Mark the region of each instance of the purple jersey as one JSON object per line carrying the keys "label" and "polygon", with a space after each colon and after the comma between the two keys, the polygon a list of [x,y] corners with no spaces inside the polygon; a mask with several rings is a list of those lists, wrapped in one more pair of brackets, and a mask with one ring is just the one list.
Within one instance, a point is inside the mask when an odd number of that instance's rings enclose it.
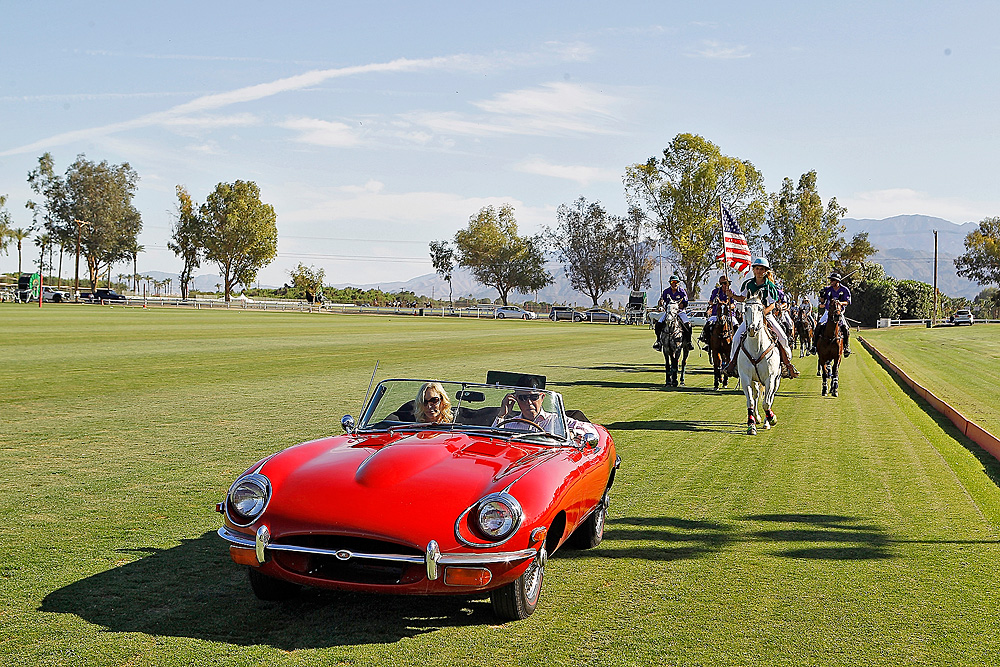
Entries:
{"label": "purple jersey", "polygon": [[850,304],[851,300],[851,294],[849,289],[845,285],[841,285],[835,289],[830,286],[823,288],[820,292],[819,298],[820,302],[820,308],[828,308],[833,299]]}
{"label": "purple jersey", "polygon": [[709,301],[711,304],[711,315],[716,316],[721,315],[722,309],[722,304],[729,304],[731,307],[734,302],[734,299],[730,297],[722,287],[716,287],[711,293]]}
{"label": "purple jersey", "polygon": [[673,302],[678,302],[680,310],[686,308],[688,304],[688,299],[685,289],[679,285],[676,290],[671,287],[664,289],[661,295],[661,299],[664,303]]}

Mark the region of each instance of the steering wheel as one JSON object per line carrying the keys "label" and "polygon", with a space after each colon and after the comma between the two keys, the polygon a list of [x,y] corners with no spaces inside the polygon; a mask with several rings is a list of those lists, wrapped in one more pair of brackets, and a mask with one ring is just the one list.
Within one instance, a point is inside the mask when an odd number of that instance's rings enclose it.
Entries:
{"label": "steering wheel", "polygon": [[516,417],[511,417],[503,420],[499,422],[496,426],[498,428],[510,423],[518,422],[527,424],[537,429],[544,434],[546,432],[544,428],[532,421],[527,419]]}

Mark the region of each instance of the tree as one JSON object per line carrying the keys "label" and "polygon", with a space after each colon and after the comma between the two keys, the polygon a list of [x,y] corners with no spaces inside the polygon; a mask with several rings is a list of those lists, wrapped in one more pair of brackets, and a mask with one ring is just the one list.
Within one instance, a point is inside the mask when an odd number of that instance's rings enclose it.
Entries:
{"label": "tree", "polygon": [[570,280],[571,286],[591,298],[593,306],[597,307],[601,296],[621,284],[625,273],[622,259],[629,240],[624,223],[619,224],[609,216],[599,202],[588,203],[582,195],[571,205],[561,204],[557,210],[557,226],[555,230],[547,229],[547,234],[559,260],[563,262],[566,275]]}
{"label": "tree", "polygon": [[307,299],[311,303],[313,300],[312,295],[319,294],[322,288],[325,272],[322,268],[317,269],[312,266],[307,267],[300,262],[297,267],[289,272],[292,279],[293,286],[304,291]]}
{"label": "tree", "polygon": [[[34,191],[44,197],[44,219],[46,228],[55,233],[60,239],[76,238],[77,232],[76,220],[81,220],[87,223],[81,227],[81,246],[85,256],[92,288],[96,286],[102,268],[108,268],[128,257],[128,247],[134,243],[142,227],[141,215],[132,203],[138,184],[138,176],[128,163],[113,166],[106,161],[98,163],[90,162],[81,153],[62,178],[55,173],[53,157],[46,152],[39,160],[38,168],[28,173],[28,181]],[[34,210],[38,204],[29,201],[29,207]]]}
{"label": "tree", "polygon": [[849,243],[841,239],[836,248],[833,268],[845,277],[855,274],[863,270],[868,258],[877,253],[877,249],[868,241],[869,232],[863,232],[855,235]]}
{"label": "tree", "polygon": [[966,252],[954,260],[958,275],[974,281],[983,286],[990,285],[1000,285],[1000,217],[990,217],[981,221],[978,228],[967,235],[964,241]]}
{"label": "tree", "polygon": [[454,249],[449,245],[447,241],[432,241],[430,244],[430,255],[435,272],[442,276],[449,284],[449,305],[453,306],[452,291],[452,277],[455,266],[454,253]]}
{"label": "tree", "polygon": [[654,224],[659,234],[667,243],[667,255],[693,298],[697,296],[710,271],[718,265],[716,258],[722,251],[720,200],[734,216],[749,240],[753,241],[764,220],[766,201],[762,174],[748,161],[722,155],[718,146],[697,135],[679,133],[664,151],[662,158],[652,157],[645,162],[628,166],[624,178],[626,195],[632,205],[639,207]]}
{"label": "tree", "polygon": [[183,260],[183,267],[179,277],[182,300],[186,300],[188,296],[188,286],[193,276],[193,271],[201,266],[204,229],[204,223],[190,195],[182,185],[176,185],[176,192],[178,203],[178,211],[171,238],[168,242],[168,248]]}
{"label": "tree", "polygon": [[779,193],[771,195],[768,216],[769,231],[764,237],[768,250],[768,258],[776,277],[795,303],[804,294],[817,292],[826,284],[829,273],[833,266],[835,251],[844,244],[841,236],[846,229],[840,221],[847,210],[838,205],[835,198],[831,198],[825,209],[817,189],[817,176],[814,170],[801,175],[796,188],[790,178],[785,178]]}
{"label": "tree", "polygon": [[492,206],[486,206],[471,218],[467,228],[456,233],[454,240],[457,251],[457,263],[468,268],[476,280],[482,284],[497,289],[503,305],[508,305],[507,296],[512,289],[526,294],[544,287],[554,280],[544,269],[544,241],[540,236],[530,237],[519,236],[513,208],[506,204],[496,209]]}
{"label": "tree", "polygon": [[934,303],[933,292],[933,286],[923,282],[912,280],[900,280],[895,283],[898,305],[898,317],[902,319],[926,319],[931,317]]}
{"label": "tree", "polygon": [[0,254],[6,254],[8,246],[12,239],[11,220],[10,213],[5,209],[7,195],[0,195]]}
{"label": "tree", "polygon": [[258,271],[272,261],[276,255],[277,243],[276,215],[272,206],[261,201],[259,188],[254,182],[237,180],[233,184],[219,183],[199,210],[204,225],[203,246],[205,259],[217,263],[223,276],[224,298],[228,303],[234,284],[247,286],[253,283]]}
{"label": "tree", "polygon": [[44,275],[47,266],[49,269],[49,278],[51,278],[51,261],[47,263],[45,261],[45,256],[46,250],[50,250],[53,242],[52,235],[46,232],[44,232],[36,236],[34,243],[40,250],[40,254],[38,263],[40,275]]}
{"label": "tree", "polygon": [[16,243],[18,254],[18,274],[20,274],[22,270],[22,244],[25,239],[29,237],[32,231],[31,229],[19,228],[15,228],[10,231],[9,235]]}
{"label": "tree", "polygon": [[649,277],[655,265],[653,253],[656,244],[655,240],[646,237],[645,233],[648,225],[643,212],[638,207],[630,207],[628,215],[623,218],[617,218],[618,222],[624,226],[626,233],[626,241],[623,254],[624,266],[624,278],[631,291],[637,292],[649,287],[650,283]]}

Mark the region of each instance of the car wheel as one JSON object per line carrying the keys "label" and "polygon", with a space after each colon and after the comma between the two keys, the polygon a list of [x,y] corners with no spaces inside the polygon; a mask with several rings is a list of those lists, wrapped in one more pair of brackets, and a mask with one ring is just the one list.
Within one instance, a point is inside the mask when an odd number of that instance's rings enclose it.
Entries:
{"label": "car wheel", "polygon": [[609,497],[605,495],[598,506],[590,515],[574,532],[569,539],[569,545],[574,548],[581,549],[593,548],[599,545],[602,541],[607,512]]}
{"label": "car wheel", "polygon": [[499,313],[497,313],[496,318],[499,319],[504,319],[505,317],[505,315],[501,312]]}
{"label": "car wheel", "polygon": [[265,601],[281,601],[289,599],[295,596],[298,593],[300,586],[262,574],[256,568],[248,567],[248,576],[253,592],[258,599]]}
{"label": "car wheel", "polygon": [[491,603],[495,615],[502,620],[524,620],[533,613],[539,600],[544,576],[544,571],[547,554],[543,545],[540,551],[524,573],[513,582],[491,592]]}
{"label": "car wheel", "polygon": [[55,294],[52,299],[53,303],[58,303],[62,302],[62,295],[58,294]]}

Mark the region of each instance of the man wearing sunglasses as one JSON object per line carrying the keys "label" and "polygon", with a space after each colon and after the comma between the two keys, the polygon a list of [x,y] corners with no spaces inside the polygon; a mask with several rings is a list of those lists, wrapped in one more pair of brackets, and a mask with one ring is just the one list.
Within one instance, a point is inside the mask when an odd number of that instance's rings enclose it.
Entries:
{"label": "man wearing sunglasses", "polygon": [[[519,388],[504,397],[498,415],[493,424],[495,426],[508,419],[523,419],[534,423],[549,433],[558,434],[562,431],[559,427],[557,414],[546,412],[542,407],[547,394],[533,387]],[[584,433],[591,432],[596,435],[597,431],[591,424],[567,417],[566,421],[571,437],[577,440],[581,440]],[[528,424],[517,421],[512,421],[504,424],[503,429],[530,431],[535,429]]]}

